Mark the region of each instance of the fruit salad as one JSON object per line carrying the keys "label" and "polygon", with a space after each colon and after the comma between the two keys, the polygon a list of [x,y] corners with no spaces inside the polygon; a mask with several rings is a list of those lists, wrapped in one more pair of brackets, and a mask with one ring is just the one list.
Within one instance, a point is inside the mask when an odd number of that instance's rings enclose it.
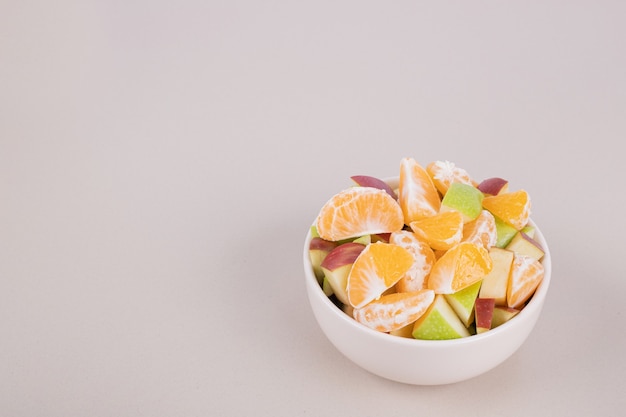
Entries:
{"label": "fruit salad", "polygon": [[497,177],[476,181],[462,168],[449,161],[434,161],[423,167],[414,158],[403,158],[400,162],[398,181],[388,182],[376,177],[361,175],[351,177],[354,185],[332,196],[322,207],[311,230],[309,252],[312,268],[324,293],[341,309],[360,323],[372,329],[402,337],[430,340],[457,339],[490,331],[515,317],[529,301],[544,277],[544,268],[541,262],[545,251],[534,238],[535,229],[530,220],[531,203],[529,194],[524,189],[510,189],[507,180]]}

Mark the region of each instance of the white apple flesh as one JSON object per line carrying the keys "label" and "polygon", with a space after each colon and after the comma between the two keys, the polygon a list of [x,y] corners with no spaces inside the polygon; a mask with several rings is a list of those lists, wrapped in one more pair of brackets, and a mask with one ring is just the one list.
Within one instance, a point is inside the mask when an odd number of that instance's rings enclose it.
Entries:
{"label": "white apple flesh", "polygon": [[321,268],[322,263],[326,257],[337,245],[337,243],[325,240],[319,237],[313,237],[310,242],[309,247],[309,255],[311,263],[314,273],[320,285],[324,276],[324,273]]}
{"label": "white apple flesh", "polygon": [[528,256],[533,258],[539,260],[543,257],[545,253],[541,245],[527,234],[523,232],[518,232],[511,241],[505,248],[509,250],[519,254]]}
{"label": "white apple flesh", "polygon": [[506,305],[506,300],[507,290],[511,268],[514,257],[514,253],[508,250],[492,247],[489,251],[493,266],[491,271],[483,278],[479,294],[479,298],[495,298],[495,305]]}
{"label": "white apple flesh", "polygon": [[348,298],[346,290],[348,276],[354,262],[361,252],[365,249],[365,245],[357,243],[349,242],[338,246],[329,252],[321,264],[321,268],[337,299],[344,304],[349,304]]}

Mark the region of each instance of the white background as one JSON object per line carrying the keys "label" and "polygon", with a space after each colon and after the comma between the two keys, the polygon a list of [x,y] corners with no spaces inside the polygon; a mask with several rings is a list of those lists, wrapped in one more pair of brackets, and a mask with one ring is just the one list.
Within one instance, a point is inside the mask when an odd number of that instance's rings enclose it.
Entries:
{"label": "white background", "polygon": [[[619,1],[427,1],[23,1],[1,0],[0,5],[0,415],[5,416],[332,416],[621,415],[625,407],[626,349],[624,222],[626,168],[620,146],[626,135],[626,4]],[[425,163],[445,158],[468,170],[478,180],[491,176],[507,177],[512,188],[526,188],[533,200],[533,216],[548,240],[553,258],[553,280],[544,312],[527,342],[507,361],[489,373],[463,383],[432,387],[402,385],[373,376],[349,362],[324,338],[307,303],[301,259],[304,236],[322,204],[354,175],[393,176],[405,155]]]}

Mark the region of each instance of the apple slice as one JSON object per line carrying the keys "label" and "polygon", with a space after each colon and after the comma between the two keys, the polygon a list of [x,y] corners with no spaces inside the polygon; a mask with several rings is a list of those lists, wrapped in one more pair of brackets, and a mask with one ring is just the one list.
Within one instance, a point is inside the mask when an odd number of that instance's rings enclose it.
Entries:
{"label": "apple slice", "polygon": [[351,177],[350,178],[359,186],[372,187],[384,190],[392,197],[397,200],[397,195],[393,189],[384,181],[378,178],[370,176],[364,175],[356,175]]}
{"label": "apple slice", "polygon": [[494,298],[496,305],[506,305],[506,298],[508,282],[514,255],[512,251],[495,247],[493,247],[488,251],[493,263],[492,269],[483,279],[479,294],[479,298]]}
{"label": "apple slice", "polygon": [[482,211],[482,201],[484,197],[483,193],[473,186],[466,184],[456,182],[451,184],[441,202],[440,211],[445,211],[454,210],[458,211],[462,214],[464,223],[467,223],[477,218]]}
{"label": "apple slice", "polygon": [[508,181],[504,179],[497,177],[493,177],[484,180],[478,184],[477,188],[485,195],[496,195],[504,193],[508,191]]}
{"label": "apple slice", "polygon": [[309,255],[311,263],[314,273],[320,285],[324,276],[324,273],[321,268],[322,263],[330,251],[332,251],[337,245],[337,243],[325,240],[319,237],[313,237],[309,244]]}
{"label": "apple slice", "polygon": [[436,295],[434,301],[426,312],[415,322],[412,334],[415,339],[438,340],[455,339],[470,336],[469,332],[452,308],[448,303],[443,295]]}
{"label": "apple slice", "polygon": [[475,315],[476,333],[479,334],[486,332],[492,328],[492,323],[493,315],[495,304],[495,299],[491,298],[477,298],[475,304]]}
{"label": "apple slice", "polygon": [[537,260],[541,260],[545,253],[543,249],[539,243],[525,233],[520,231],[515,235],[511,241],[505,248],[509,250],[519,254],[528,256],[533,258]]}
{"label": "apple slice", "polygon": [[494,216],[496,227],[497,236],[496,247],[501,248],[505,248],[509,244],[512,239],[518,232],[514,227],[508,224],[496,216]]}
{"label": "apple slice", "polygon": [[347,279],[353,264],[360,253],[365,249],[365,245],[353,242],[349,242],[338,246],[329,252],[321,264],[321,268],[327,281],[338,300],[344,304],[349,304],[346,288],[347,286]]}
{"label": "apple slice", "polygon": [[491,325],[492,329],[497,327],[503,324],[511,319],[521,311],[521,310],[512,308],[505,306],[494,306],[492,321]]}
{"label": "apple slice", "polygon": [[445,299],[462,321],[465,327],[469,327],[470,323],[474,320],[474,305],[481,287],[482,281],[477,281],[477,282],[464,289],[452,294],[444,294]]}

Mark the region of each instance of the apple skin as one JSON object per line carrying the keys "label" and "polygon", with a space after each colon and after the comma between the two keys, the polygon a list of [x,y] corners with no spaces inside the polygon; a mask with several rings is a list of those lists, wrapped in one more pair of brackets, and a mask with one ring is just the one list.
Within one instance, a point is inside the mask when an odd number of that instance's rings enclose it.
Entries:
{"label": "apple skin", "polygon": [[482,205],[482,201],[484,196],[481,192],[471,185],[460,183],[451,183],[441,202],[440,210],[442,211],[455,210],[461,213],[463,218],[463,222],[467,223],[477,218],[483,210]]}
{"label": "apple skin", "polygon": [[338,300],[344,304],[349,304],[348,298],[346,290],[347,284],[347,279],[354,262],[361,252],[365,249],[365,245],[358,243],[349,242],[338,246],[329,252],[321,264],[321,268],[324,273],[324,277],[328,282]]}
{"label": "apple skin", "polygon": [[313,237],[310,242],[309,247],[309,255],[314,273],[320,285],[324,276],[324,273],[321,268],[321,264],[329,253],[336,247],[337,247],[337,243],[325,240],[319,237]]}
{"label": "apple skin", "polygon": [[385,191],[392,197],[397,200],[397,195],[391,187],[384,181],[378,178],[370,176],[364,175],[357,175],[349,177],[359,186],[371,187],[381,189]]}
{"label": "apple skin", "polygon": [[479,334],[483,333],[491,329],[492,327],[493,312],[495,307],[495,299],[491,298],[477,298],[475,304],[475,313],[476,333]]}
{"label": "apple skin", "polygon": [[484,194],[493,196],[498,195],[504,193],[508,191],[508,181],[504,179],[497,177],[493,177],[484,180],[478,184],[477,188]]}
{"label": "apple skin", "polygon": [[527,234],[521,231],[517,233],[505,248],[519,254],[528,256],[533,258],[537,260],[541,260],[541,258],[546,254],[540,244]]}
{"label": "apple skin", "polygon": [[495,305],[506,305],[506,296],[510,273],[514,257],[514,252],[504,249],[492,247],[489,251],[493,266],[491,271],[483,279],[479,294],[479,298],[495,298]]}

